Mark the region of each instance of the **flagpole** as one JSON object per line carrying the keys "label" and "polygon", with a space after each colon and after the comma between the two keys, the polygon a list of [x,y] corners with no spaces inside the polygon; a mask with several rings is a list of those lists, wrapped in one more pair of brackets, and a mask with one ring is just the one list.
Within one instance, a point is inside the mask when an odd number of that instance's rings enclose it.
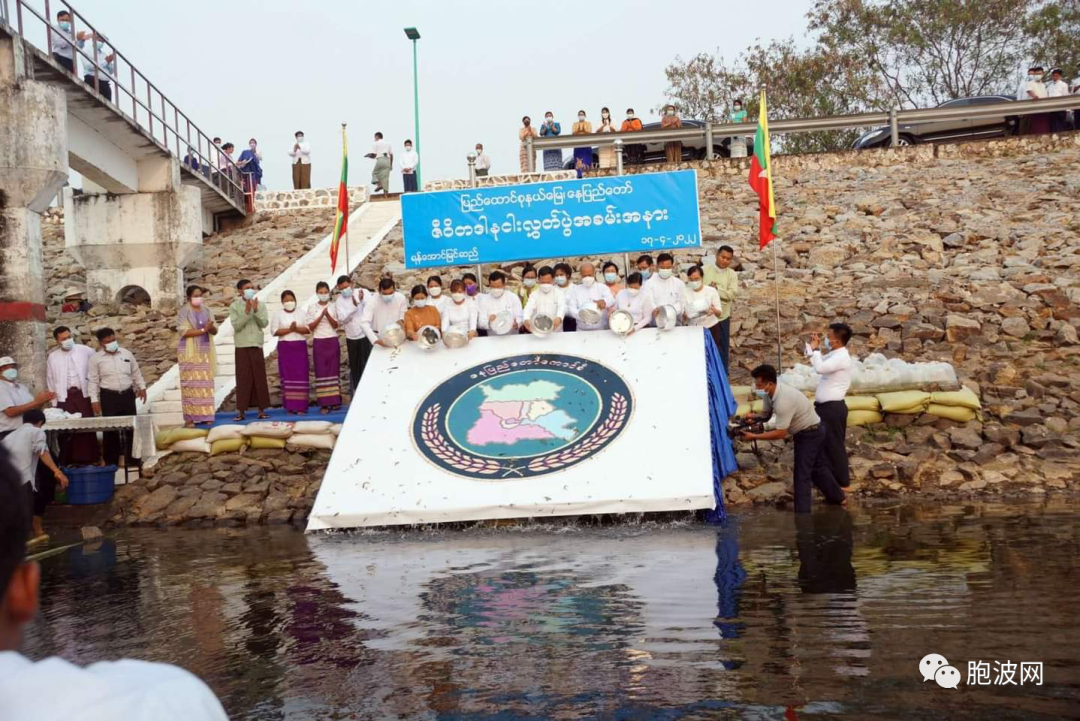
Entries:
{"label": "flagpole", "polygon": [[[351,279],[352,271],[349,259],[348,230],[347,219],[349,210],[351,209],[348,201],[347,190],[347,183],[345,189],[346,195],[346,228],[344,240],[345,240],[346,262],[346,273]],[[342,122],[343,144],[343,148],[346,147],[346,123]]]}
{"label": "flagpole", "polygon": [[780,301],[779,282],[779,273],[778,258],[776,248],[779,239],[774,238],[771,242],[774,264],[774,283],[776,307],[777,356],[777,372],[779,375],[782,371],[782,359]]}

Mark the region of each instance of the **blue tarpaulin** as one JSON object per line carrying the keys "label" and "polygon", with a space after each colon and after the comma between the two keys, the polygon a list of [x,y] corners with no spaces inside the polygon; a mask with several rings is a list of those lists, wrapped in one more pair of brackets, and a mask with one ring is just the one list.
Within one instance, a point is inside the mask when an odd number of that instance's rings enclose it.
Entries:
{"label": "blue tarpaulin", "polygon": [[708,516],[709,522],[721,522],[725,516],[721,486],[722,479],[738,469],[731,441],[727,434],[727,423],[737,408],[719,352],[707,328],[703,333],[705,346],[709,401],[709,419],[712,444],[713,476],[713,487],[716,507]]}

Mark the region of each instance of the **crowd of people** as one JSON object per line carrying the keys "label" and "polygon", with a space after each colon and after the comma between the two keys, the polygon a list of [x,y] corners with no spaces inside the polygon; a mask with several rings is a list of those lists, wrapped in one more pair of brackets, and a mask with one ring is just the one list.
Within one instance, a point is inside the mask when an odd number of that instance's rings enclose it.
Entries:
{"label": "crowd of people", "polygon": [[[1044,67],[1036,65],[1029,68],[1026,79],[1022,80],[1018,88],[1016,97],[1018,101],[1065,97],[1071,94],[1080,94],[1080,76],[1074,79],[1070,85],[1063,80],[1063,71],[1059,68],[1050,69],[1050,81],[1045,81]],[[1080,129],[1080,112],[1062,110],[1049,113],[1041,113],[1027,114],[1020,117],[1019,134],[1040,134],[1052,132],[1062,132],[1072,129]]]}

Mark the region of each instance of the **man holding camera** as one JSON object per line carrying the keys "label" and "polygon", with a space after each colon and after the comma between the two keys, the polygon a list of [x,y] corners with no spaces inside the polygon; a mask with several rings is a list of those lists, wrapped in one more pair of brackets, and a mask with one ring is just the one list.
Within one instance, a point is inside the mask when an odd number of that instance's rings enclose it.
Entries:
{"label": "man holding camera", "polygon": [[755,394],[769,402],[765,405],[771,409],[771,416],[764,424],[762,433],[743,432],[742,437],[747,440],[782,440],[790,436],[794,439],[794,509],[796,513],[808,513],[811,509],[811,484],[816,485],[830,504],[845,504],[846,498],[827,464],[822,450],[825,442],[825,432],[810,400],[796,389],[778,382],[776,369],[770,365],[760,365],[751,372],[755,382]]}

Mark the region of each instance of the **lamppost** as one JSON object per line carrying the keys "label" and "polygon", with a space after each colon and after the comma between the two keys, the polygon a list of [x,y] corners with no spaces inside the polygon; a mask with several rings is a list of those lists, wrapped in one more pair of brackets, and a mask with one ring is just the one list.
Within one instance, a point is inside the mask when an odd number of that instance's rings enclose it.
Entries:
{"label": "lamppost", "polygon": [[421,177],[422,161],[422,154],[420,140],[419,107],[418,98],[418,75],[417,52],[417,42],[421,37],[416,27],[406,27],[404,31],[408,39],[412,40],[413,50],[414,90],[414,111],[415,133],[415,144],[416,152],[420,159],[415,171],[416,175],[416,180],[418,189],[422,189]]}

